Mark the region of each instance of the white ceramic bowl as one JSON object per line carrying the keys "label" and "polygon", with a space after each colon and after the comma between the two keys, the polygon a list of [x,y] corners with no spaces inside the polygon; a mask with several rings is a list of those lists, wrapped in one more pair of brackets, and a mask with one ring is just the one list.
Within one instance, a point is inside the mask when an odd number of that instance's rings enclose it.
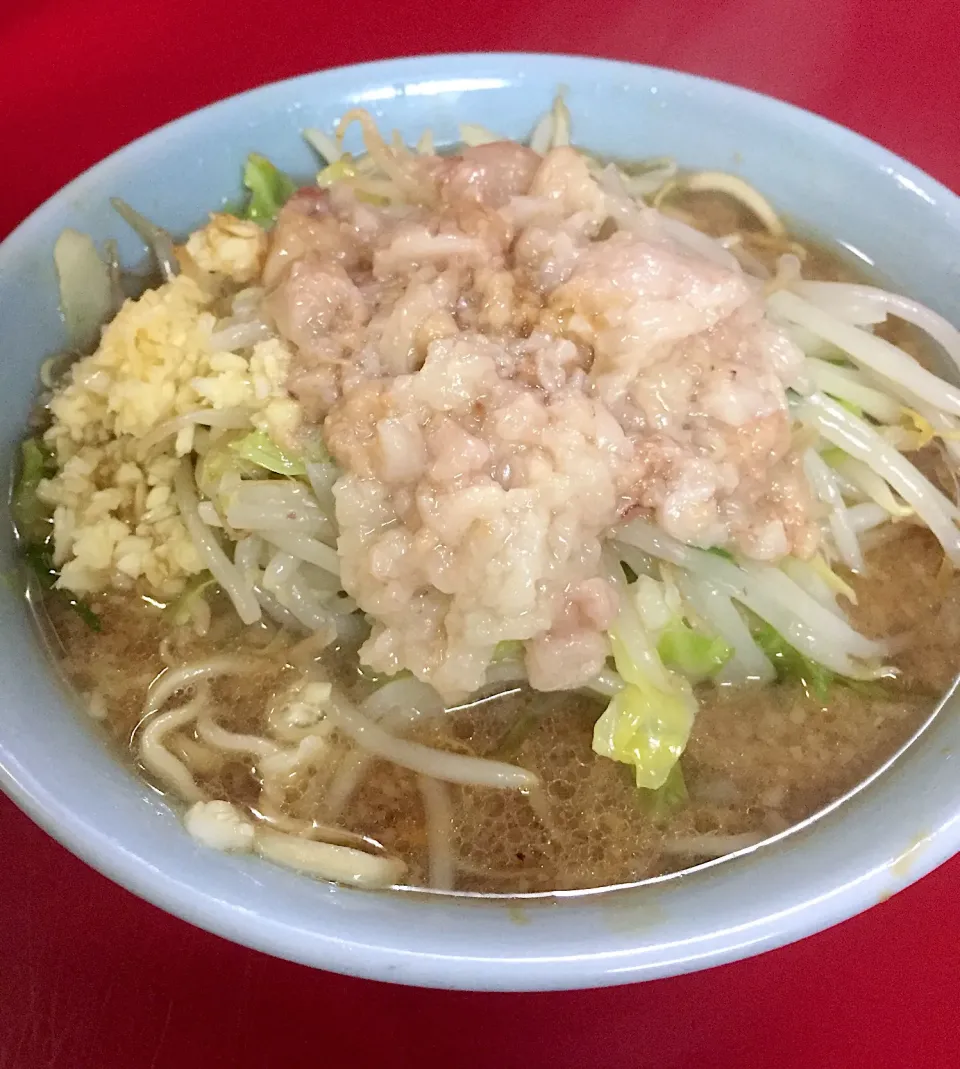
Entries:
{"label": "white ceramic bowl", "polygon": [[[248,858],[225,856],[197,847],[157,796],[107,751],[95,725],[78,712],[51,670],[19,596],[0,585],[0,784],[39,824],[88,863],[144,898],[201,927],[281,957],[349,974],[422,985],[472,989],[557,989],[623,983],[706,967],[785,944],[863,910],[928,871],[960,845],[960,720],[952,698],[895,760],[841,803],[755,851],[633,888],[505,901],[415,893],[367,893],[331,887]],[[430,125],[441,140],[454,140],[457,120],[468,119],[522,138],[560,85],[566,85],[577,137],[588,148],[625,157],[671,155],[686,165],[736,170],[769,194],[779,208],[872,262],[897,286],[957,321],[960,317],[960,200],[928,177],[876,145],[810,114],[739,89],[672,72],[589,59],[523,55],[477,55],[398,60],[314,74],[235,97],[162,128],[107,159],[53,197],[0,246],[0,416],[5,470],[11,465],[42,357],[62,345],[50,249],[63,226],[121,239],[121,253],[132,262],[142,251],[109,210],[107,196],[119,194],[162,225],[183,232],[235,192],[246,152],[258,149],[292,172],[309,173],[313,162],[299,135],[306,124],[329,128],[342,112],[359,103],[408,136]],[[0,570],[13,566],[9,524],[0,518]]]}

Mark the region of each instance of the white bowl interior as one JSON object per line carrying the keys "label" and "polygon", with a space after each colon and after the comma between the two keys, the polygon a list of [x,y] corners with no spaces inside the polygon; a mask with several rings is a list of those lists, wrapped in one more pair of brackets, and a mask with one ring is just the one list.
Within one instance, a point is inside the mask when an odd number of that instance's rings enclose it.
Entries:
{"label": "white bowl interior", "polygon": [[[371,894],[330,887],[247,858],[226,857],[195,846],[160,799],[107,751],[98,728],[80,713],[50,669],[19,595],[0,585],[0,782],[33,818],[77,854],[132,891],[202,927],[276,955],[345,973],[423,985],[479,989],[552,989],[617,983],[691,970],[771,948],[836,922],[897,890],[954,852],[960,840],[957,759],[960,725],[953,699],[891,768],[818,820],[744,856],[640,887],[511,903],[415,894]],[[120,237],[123,258],[136,263],[143,251],[108,206],[107,197],[118,194],[160,224],[182,233],[237,193],[242,160],[254,148],[292,172],[309,175],[316,163],[299,135],[305,125],[328,129],[347,108],[360,104],[409,137],[430,126],[441,141],[455,141],[458,120],[478,121],[509,136],[525,137],[563,83],[580,143],[619,157],[674,156],[683,164],[737,171],[767,193],[779,209],[848,247],[909,293],[956,321],[960,318],[960,203],[953,194],[877,146],[814,116],[741,90],[680,74],[595,60],[545,56],[484,55],[391,61],[312,75],[234,98],[159,130],[98,165],[47,203],[0,247],[0,420],[3,470],[10,470],[42,358],[63,344],[51,250],[59,230],[70,225],[100,238]],[[0,571],[13,567],[9,523],[0,521]]]}

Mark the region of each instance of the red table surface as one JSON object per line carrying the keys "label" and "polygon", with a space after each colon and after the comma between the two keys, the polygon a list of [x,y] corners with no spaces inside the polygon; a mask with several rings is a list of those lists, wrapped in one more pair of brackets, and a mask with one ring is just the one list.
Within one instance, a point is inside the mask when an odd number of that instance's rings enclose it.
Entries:
{"label": "red table surface", "polygon": [[[0,1069],[110,1069],[385,1064],[431,1069],[570,1067],[869,1067],[960,1066],[960,860],[956,859],[894,899],[823,934],[752,960],[680,978],[603,991],[519,996],[430,992],[347,979],[281,962],[207,935],[130,896],[73,858],[0,797]],[[350,5],[201,0],[169,0],[149,6],[122,0],[28,0],[0,12],[0,236],[69,179],[115,148],[177,115],[251,86],[322,67],[394,55],[433,51],[514,50],[582,52],[675,67],[746,85],[818,111],[879,141],[954,188],[960,188],[960,5],[951,0],[717,0],[590,0],[466,0],[443,7],[430,0],[370,0]]]}

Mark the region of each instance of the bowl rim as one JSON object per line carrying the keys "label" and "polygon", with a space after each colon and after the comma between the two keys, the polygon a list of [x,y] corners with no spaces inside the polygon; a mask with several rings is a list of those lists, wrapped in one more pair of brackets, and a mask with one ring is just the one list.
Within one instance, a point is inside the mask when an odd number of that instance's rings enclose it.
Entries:
{"label": "bowl rim", "polygon": [[[509,959],[495,958],[466,980],[458,973],[473,959],[358,944],[355,949],[328,946],[327,955],[299,947],[281,932],[282,924],[262,915],[244,916],[240,910],[151,865],[143,851],[118,844],[101,829],[58,801],[56,790],[23,766],[5,742],[0,738],[0,786],[33,821],[87,864],[143,899],[199,927],[258,950],[317,967],[373,979],[399,979],[390,974],[398,956],[409,958],[401,982],[430,986],[478,989],[542,990],[613,984],[656,975],[666,975],[745,957],[823,929],[860,911],[876,898],[879,879],[890,867],[870,869],[853,894],[850,885],[834,889],[815,916],[810,902],[799,901],[787,934],[775,926],[744,947],[738,933],[719,941],[708,961],[650,970],[638,975],[625,965],[633,951],[628,946],[622,952],[555,958],[568,964],[566,972],[552,980],[535,977],[536,968],[509,976]],[[69,199],[98,183],[112,167],[176,132],[201,123],[221,108],[242,106],[245,101],[270,91],[289,92],[340,76],[381,79],[381,84],[405,85],[412,80],[436,81],[456,70],[467,80],[479,77],[476,68],[564,64],[596,72],[609,81],[619,73],[646,76],[722,94],[737,104],[771,109],[802,122],[813,134],[839,140],[847,149],[879,157],[923,191],[942,199],[951,210],[960,209],[960,200],[948,188],[881,145],[822,116],[749,89],[697,75],[654,66],[560,53],[432,53],[384,59],[320,70],[261,85],[187,113],[127,143],[77,176],[35,209],[0,242],[0,266],[32,243],[33,233]],[[898,889],[917,879],[951,855],[960,841],[960,799],[955,816],[934,829]],[[880,776],[916,741],[937,714],[932,714],[915,735],[877,770],[847,794],[782,835],[787,836],[831,812]],[[490,899],[500,909],[510,903],[553,902],[552,896]],[[617,894],[620,888],[590,891],[584,898]],[[545,957],[528,961],[542,973]],[[370,894],[340,889],[339,894]],[[435,898],[429,895],[414,895],[423,901]]]}
{"label": "bowl rim", "polygon": [[[450,65],[517,62],[538,64],[559,62],[589,68],[598,67],[610,71],[637,72],[677,79],[767,106],[773,105],[782,112],[848,141],[885,155],[904,177],[920,179],[920,185],[960,205],[960,196],[937,179],[875,140],[818,113],[770,95],[730,82],[673,68],[573,53],[505,51],[451,52],[436,51],[413,55],[402,55],[324,68],[265,83],[218,99],[170,120],[126,142],[82,171],[29,212],[0,242],[0,260],[23,236],[22,232],[29,229],[61,199],[76,193],[87,180],[133,149],[191,123],[224,106],[233,106],[263,93],[305,84],[319,77],[374,74],[384,69],[415,70],[426,62],[442,62]],[[469,75],[464,81],[474,81]]]}

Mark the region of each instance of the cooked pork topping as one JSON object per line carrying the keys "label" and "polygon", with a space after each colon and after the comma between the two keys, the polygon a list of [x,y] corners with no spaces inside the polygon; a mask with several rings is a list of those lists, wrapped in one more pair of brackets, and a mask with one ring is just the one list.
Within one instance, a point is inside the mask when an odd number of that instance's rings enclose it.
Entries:
{"label": "cooked pork topping", "polygon": [[798,349],[764,317],[760,284],[680,243],[652,210],[630,231],[607,226],[606,195],[575,151],[560,147],[541,157],[523,146],[502,142],[416,162],[417,204],[372,204],[345,190],[297,193],[280,213],[266,266],[267,309],[296,356],[287,384],[311,421],[323,421],[327,445],[345,474],[336,488],[343,586],[377,622],[362,657],[381,672],[409,669],[450,697],[478,688],[498,642],[524,640],[530,680],[541,689],[570,688],[598,673],[609,653],[610,597],[600,570],[601,541],[619,521],[635,515],[651,516],[667,533],[693,545],[727,547],[759,561],[815,553],[819,529],[791,448],[785,389],[803,359]]}

